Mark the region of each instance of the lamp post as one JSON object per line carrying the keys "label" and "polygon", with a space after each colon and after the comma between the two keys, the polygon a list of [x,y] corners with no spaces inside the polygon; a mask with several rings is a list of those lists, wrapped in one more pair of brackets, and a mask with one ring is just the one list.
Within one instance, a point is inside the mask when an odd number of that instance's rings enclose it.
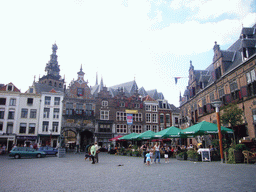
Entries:
{"label": "lamp post", "polygon": [[221,159],[221,163],[224,163],[223,153],[222,138],[221,129],[220,120],[219,109],[222,103],[220,100],[217,100],[211,103],[213,107],[214,106],[216,110],[217,121],[218,131],[219,141],[220,151]]}

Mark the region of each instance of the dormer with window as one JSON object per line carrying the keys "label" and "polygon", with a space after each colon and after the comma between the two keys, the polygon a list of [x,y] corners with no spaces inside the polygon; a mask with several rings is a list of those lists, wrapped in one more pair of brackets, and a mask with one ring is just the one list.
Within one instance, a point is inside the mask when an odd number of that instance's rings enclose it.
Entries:
{"label": "dormer with window", "polygon": [[241,53],[243,61],[244,60],[246,60],[253,55],[256,51],[256,47],[255,32],[255,28],[243,28],[240,36],[241,42],[240,48],[239,50]]}
{"label": "dormer with window", "polygon": [[108,105],[108,101],[104,100],[102,102],[102,107],[107,107]]}

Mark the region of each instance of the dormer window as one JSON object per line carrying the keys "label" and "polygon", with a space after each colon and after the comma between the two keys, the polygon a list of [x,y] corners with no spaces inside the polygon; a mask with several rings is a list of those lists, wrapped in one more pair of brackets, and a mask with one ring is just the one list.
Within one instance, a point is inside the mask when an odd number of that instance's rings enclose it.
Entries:
{"label": "dormer window", "polygon": [[13,90],[13,86],[12,85],[8,85],[7,87],[7,91],[12,91]]}
{"label": "dormer window", "polygon": [[106,107],[107,105],[108,107],[108,101],[102,101],[102,106]]}
{"label": "dormer window", "polygon": [[219,67],[215,69],[216,80],[217,79],[218,79],[222,76],[221,71],[221,67],[219,65]]}

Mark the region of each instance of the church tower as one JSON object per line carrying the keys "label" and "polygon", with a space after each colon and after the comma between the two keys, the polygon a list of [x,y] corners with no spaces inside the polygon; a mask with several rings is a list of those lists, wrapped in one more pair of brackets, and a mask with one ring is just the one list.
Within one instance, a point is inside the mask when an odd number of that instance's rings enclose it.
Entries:
{"label": "church tower", "polygon": [[61,88],[63,88],[64,83],[64,79],[61,79],[60,73],[59,75],[60,70],[57,59],[58,57],[56,53],[58,48],[56,44],[56,43],[52,45],[52,53],[50,56],[50,60],[46,65],[45,70],[47,74],[45,75],[41,78],[39,78],[39,83],[42,84],[46,84],[50,86]]}

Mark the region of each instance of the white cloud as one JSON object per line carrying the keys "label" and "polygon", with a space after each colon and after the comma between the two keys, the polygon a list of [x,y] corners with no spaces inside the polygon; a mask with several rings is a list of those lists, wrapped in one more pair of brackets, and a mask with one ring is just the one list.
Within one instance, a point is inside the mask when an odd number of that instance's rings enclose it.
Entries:
{"label": "white cloud", "polygon": [[228,14],[235,15],[240,18],[245,16],[246,15],[250,12],[250,4],[251,4],[253,0],[175,0],[171,1],[170,6],[170,7],[175,10],[181,9],[182,7],[189,8],[194,14],[190,19],[197,19],[202,20],[213,19],[218,17],[224,14]]}

